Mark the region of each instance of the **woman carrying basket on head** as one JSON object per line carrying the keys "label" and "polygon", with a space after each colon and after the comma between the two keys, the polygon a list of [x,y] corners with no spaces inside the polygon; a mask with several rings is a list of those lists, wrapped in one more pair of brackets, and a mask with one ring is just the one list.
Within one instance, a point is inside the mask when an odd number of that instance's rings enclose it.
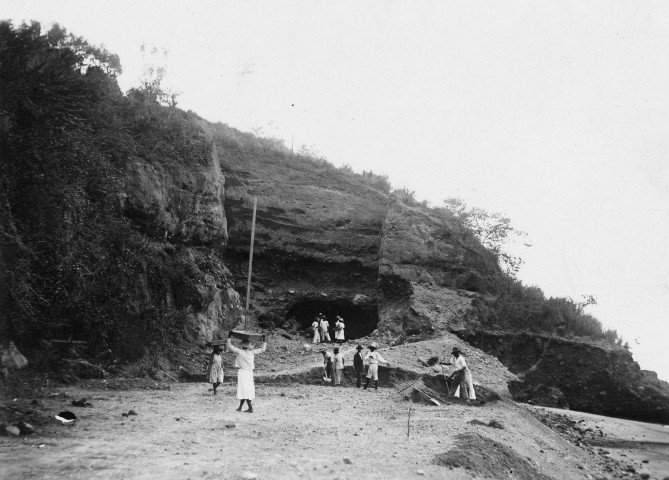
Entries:
{"label": "woman carrying basket on head", "polygon": [[228,337],[227,344],[228,349],[236,355],[235,366],[238,370],[237,399],[241,401],[237,410],[241,412],[245,400],[249,406],[245,413],[253,413],[252,400],[255,400],[255,390],[253,377],[254,363],[254,358],[256,354],[263,353],[266,349],[266,338],[264,334],[262,337],[262,343],[260,348],[253,348],[253,344],[248,340],[243,340],[238,347],[232,346],[231,339],[232,332],[230,332]]}

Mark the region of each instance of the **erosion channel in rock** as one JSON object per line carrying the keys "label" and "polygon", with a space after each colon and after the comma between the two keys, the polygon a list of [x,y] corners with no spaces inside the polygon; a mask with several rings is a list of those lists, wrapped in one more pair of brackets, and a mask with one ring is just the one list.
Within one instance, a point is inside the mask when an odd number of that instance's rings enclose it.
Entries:
{"label": "erosion channel in rock", "polygon": [[320,313],[325,315],[332,329],[338,315],[344,319],[345,327],[345,334],[347,339],[355,339],[367,336],[377,328],[378,322],[378,310],[376,305],[355,305],[352,301],[345,299],[306,299],[297,302],[288,309],[287,319],[294,317],[303,329],[310,329],[315,317]]}

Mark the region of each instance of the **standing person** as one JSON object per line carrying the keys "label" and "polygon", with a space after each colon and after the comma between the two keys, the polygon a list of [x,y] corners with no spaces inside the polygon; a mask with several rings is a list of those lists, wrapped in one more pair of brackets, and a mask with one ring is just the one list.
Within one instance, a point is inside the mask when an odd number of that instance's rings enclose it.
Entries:
{"label": "standing person", "polygon": [[340,346],[345,341],[345,337],[344,333],[345,325],[343,320],[341,316],[336,316],[337,320],[335,324],[335,340],[339,342]]}
{"label": "standing person", "polygon": [[223,349],[218,345],[214,347],[209,360],[209,381],[213,386],[213,394],[216,395],[218,386],[223,382],[224,378],[224,371],[222,365],[222,355]]}
{"label": "standing person", "polygon": [[325,349],[321,349],[320,353],[321,352],[323,356],[324,362],[324,380],[331,381],[334,385],[334,363],[333,359],[332,354]]}
{"label": "standing person", "polygon": [[317,315],[311,325],[314,334],[313,337],[313,343],[316,344],[320,343],[320,334],[319,329],[320,325],[319,318]]}
{"label": "standing person", "polygon": [[361,352],[363,348],[360,344],[356,348],[357,352],[354,356],[354,367],[356,374],[356,385],[359,389],[361,387],[362,377],[364,367],[364,363],[363,358]]}
{"label": "standing person", "polygon": [[326,318],[322,313],[321,316],[320,324],[321,338],[321,342],[325,342],[326,340],[331,343],[331,338],[328,331],[329,327],[329,323]]}
{"label": "standing person", "polygon": [[338,348],[334,348],[334,382],[333,386],[340,386],[343,373],[344,365],[345,361],[342,354]]}
{"label": "standing person", "polygon": [[453,387],[457,387],[451,396],[459,396],[460,398],[464,398],[468,401],[476,399],[471,372],[468,367],[464,357],[459,347],[454,347],[452,351],[451,363],[454,366],[455,370],[451,375],[451,379],[453,379]]}
{"label": "standing person", "polygon": [[262,336],[262,344],[260,348],[253,348],[253,344],[249,340],[245,340],[240,343],[240,348],[233,346],[231,342],[231,337],[232,333],[230,331],[227,342],[228,349],[236,355],[235,366],[238,370],[237,399],[241,401],[236,411],[241,411],[245,400],[249,406],[245,413],[253,413],[252,400],[255,400],[255,390],[253,377],[254,363],[254,359],[255,355],[265,352],[267,344],[265,335]]}
{"label": "standing person", "polygon": [[371,380],[374,380],[375,385],[375,389],[378,390],[378,363],[384,363],[390,366],[390,362],[384,359],[376,350],[379,346],[374,341],[369,347],[370,353],[367,354],[365,358],[369,360],[368,370],[366,383],[363,389],[367,389]]}

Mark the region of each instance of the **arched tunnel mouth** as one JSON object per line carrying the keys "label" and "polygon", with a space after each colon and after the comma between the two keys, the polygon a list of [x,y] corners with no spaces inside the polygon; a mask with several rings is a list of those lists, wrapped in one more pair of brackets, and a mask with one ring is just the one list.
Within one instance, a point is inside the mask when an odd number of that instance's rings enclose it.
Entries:
{"label": "arched tunnel mouth", "polygon": [[355,305],[352,301],[344,299],[304,299],[290,307],[286,315],[287,320],[294,317],[302,329],[312,333],[311,325],[317,315],[322,312],[330,324],[330,336],[334,341],[334,325],[336,321],[336,316],[342,316],[345,326],[345,339],[357,339],[371,334],[378,327],[378,307],[374,304]]}

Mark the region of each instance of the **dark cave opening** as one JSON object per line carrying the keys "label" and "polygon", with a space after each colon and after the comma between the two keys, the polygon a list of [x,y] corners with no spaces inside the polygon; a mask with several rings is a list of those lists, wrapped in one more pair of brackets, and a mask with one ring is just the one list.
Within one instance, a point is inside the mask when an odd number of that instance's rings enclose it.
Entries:
{"label": "dark cave opening", "polygon": [[355,305],[352,301],[344,299],[306,299],[296,303],[287,311],[286,319],[294,317],[303,329],[311,333],[311,325],[318,313],[324,313],[330,325],[330,336],[334,341],[334,325],[337,314],[343,318],[345,325],[345,339],[355,339],[367,336],[377,328],[378,322],[378,310],[375,304]]}

